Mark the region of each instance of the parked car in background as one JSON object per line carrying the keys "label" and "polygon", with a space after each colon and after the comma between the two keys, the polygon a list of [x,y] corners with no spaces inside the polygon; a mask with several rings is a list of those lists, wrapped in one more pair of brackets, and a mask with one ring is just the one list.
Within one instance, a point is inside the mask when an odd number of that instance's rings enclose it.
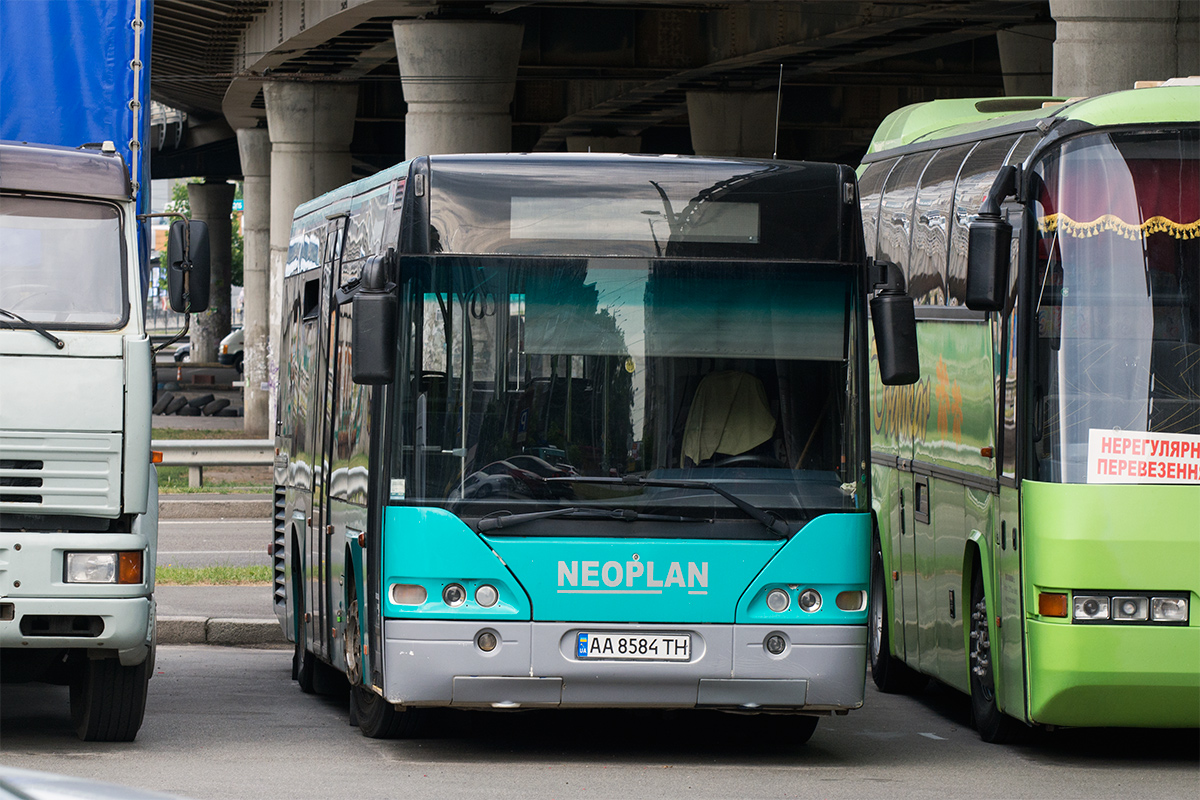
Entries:
{"label": "parked car in background", "polygon": [[[235,328],[225,337],[221,341],[218,347],[218,362],[223,365],[235,367],[238,373],[243,373],[243,353],[244,331],[240,326]],[[173,357],[177,364],[191,360],[191,347],[190,342],[184,341],[173,352]]]}
{"label": "parked car in background", "polygon": [[223,365],[235,367],[238,373],[243,373],[243,353],[244,329],[238,326],[222,339],[218,347],[218,361]]}

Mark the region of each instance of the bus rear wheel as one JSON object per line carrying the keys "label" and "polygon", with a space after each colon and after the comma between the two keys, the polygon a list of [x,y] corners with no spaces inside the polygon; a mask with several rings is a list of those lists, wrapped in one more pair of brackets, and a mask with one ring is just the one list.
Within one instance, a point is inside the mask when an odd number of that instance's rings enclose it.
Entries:
{"label": "bus rear wheel", "polygon": [[887,693],[914,693],[927,686],[928,678],[912,669],[901,660],[893,657],[890,652],[889,616],[886,612],[886,599],[883,564],[880,545],[877,540],[872,553],[870,598],[868,628],[868,656],[873,681],[880,691]]}
{"label": "bus rear wheel", "polygon": [[1011,740],[1016,732],[1015,721],[999,710],[996,700],[987,606],[980,569],[977,564],[972,581],[970,626],[969,671],[971,707],[975,726],[982,739],[987,742],[1000,744]]}
{"label": "bus rear wheel", "polygon": [[357,685],[351,688],[352,718],[356,720],[363,735],[375,739],[412,738],[418,736],[424,724],[427,711],[423,709],[398,709],[384,698],[365,687]]}

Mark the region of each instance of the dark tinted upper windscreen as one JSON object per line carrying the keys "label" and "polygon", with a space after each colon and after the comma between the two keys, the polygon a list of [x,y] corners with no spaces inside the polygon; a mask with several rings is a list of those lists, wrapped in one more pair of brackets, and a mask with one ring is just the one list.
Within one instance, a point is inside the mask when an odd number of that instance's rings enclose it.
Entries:
{"label": "dark tinted upper windscreen", "polygon": [[852,179],[852,174],[836,165],[654,157],[431,158],[431,250],[439,253],[667,257],[763,258],[814,261],[844,261],[857,257],[852,244],[857,226],[848,223],[857,206],[843,204],[843,183]]}

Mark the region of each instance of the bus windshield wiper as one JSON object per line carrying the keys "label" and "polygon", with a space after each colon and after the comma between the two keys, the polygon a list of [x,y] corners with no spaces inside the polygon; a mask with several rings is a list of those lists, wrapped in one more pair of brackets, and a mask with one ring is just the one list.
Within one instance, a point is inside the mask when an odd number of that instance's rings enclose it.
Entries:
{"label": "bus windshield wiper", "polygon": [[[65,342],[57,337],[41,326],[14,313],[5,309],[0,308],[0,314],[8,317],[26,325],[51,342],[60,350],[65,347]],[[13,330],[11,323],[0,322],[0,323]]]}
{"label": "bus windshield wiper", "polygon": [[564,482],[637,486],[651,486],[671,488],[702,489],[714,492],[727,500],[747,515],[761,524],[782,539],[788,539],[795,531],[779,516],[756,506],[713,483],[706,481],[682,479],[659,479],[628,476],[618,478],[574,476],[566,478],[548,478],[546,482]]}
{"label": "bus windshield wiper", "polygon": [[499,511],[497,515],[482,517],[477,524],[477,529],[480,533],[492,530],[507,528],[537,520],[562,516],[590,516],[600,519],[612,519],[626,522],[647,521],[708,523],[714,521],[708,518],[647,513],[643,513],[633,509],[617,508],[613,509],[585,507],[565,507],[545,511],[514,514]]}

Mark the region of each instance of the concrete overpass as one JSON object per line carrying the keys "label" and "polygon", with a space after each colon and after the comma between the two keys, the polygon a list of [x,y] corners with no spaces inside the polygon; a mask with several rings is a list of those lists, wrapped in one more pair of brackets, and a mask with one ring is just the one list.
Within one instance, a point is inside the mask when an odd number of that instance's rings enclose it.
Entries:
{"label": "concrete overpass", "polygon": [[226,178],[245,177],[245,223],[247,431],[265,436],[269,411],[260,385],[268,378],[267,334],[279,319],[266,300],[281,275],[292,208],[309,198],[359,176],[424,152],[606,150],[737,155],[857,162],[881,117],[901,105],[943,97],[1097,93],[1131,86],[1134,80],[1200,73],[1200,0],[799,0],[768,2],[757,0],[555,0],[551,2],[437,0],[155,0],[151,70],[152,96],[182,113],[158,120],[150,146],[154,177],[203,176],[215,182],[192,189],[194,213],[214,219],[229,215]]}

